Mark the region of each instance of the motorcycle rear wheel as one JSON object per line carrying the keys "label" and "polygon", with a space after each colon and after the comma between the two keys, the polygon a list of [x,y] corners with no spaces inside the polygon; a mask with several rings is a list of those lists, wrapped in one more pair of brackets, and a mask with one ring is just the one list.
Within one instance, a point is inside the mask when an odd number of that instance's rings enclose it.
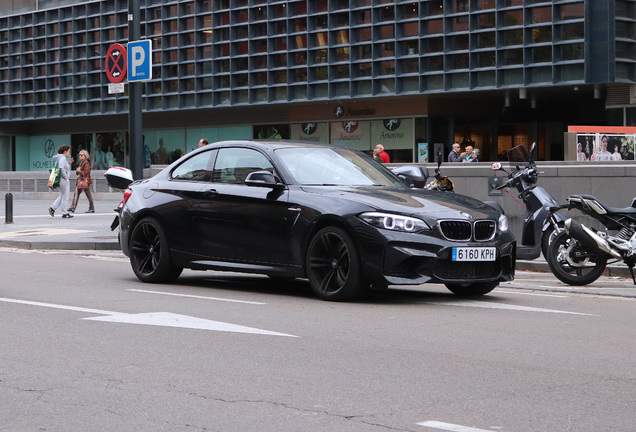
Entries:
{"label": "motorcycle rear wheel", "polygon": [[553,274],[561,281],[569,285],[578,286],[590,284],[598,279],[603,273],[607,264],[607,256],[602,253],[593,251],[583,245],[575,239],[569,237],[565,231],[561,231],[553,238],[548,247],[548,251],[546,259]]}

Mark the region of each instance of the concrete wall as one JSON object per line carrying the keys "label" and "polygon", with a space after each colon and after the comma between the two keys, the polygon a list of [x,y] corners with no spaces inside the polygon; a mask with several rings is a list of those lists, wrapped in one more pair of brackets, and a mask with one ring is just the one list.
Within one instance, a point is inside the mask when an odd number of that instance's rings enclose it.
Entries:
{"label": "concrete wall", "polygon": [[[540,173],[537,185],[545,189],[561,204],[565,203],[568,196],[574,194],[586,194],[595,196],[604,204],[615,207],[628,207],[636,195],[636,162],[622,162],[589,162],[585,164],[574,162],[539,162],[537,166]],[[489,196],[489,178],[495,176],[502,178],[499,184],[503,184],[508,179],[507,174],[502,171],[491,171],[491,163],[452,164],[447,163],[441,166],[442,173],[454,180],[455,192],[474,197],[483,201],[494,201],[500,204],[508,217],[511,230],[517,237],[520,235],[525,209],[522,205],[516,189],[502,190],[502,196]],[[590,218],[584,217],[580,222],[600,228],[598,223]],[[561,211],[565,217],[582,216],[577,211]],[[432,179],[435,172],[436,164],[425,164]],[[510,172],[509,164],[504,161],[504,168]]]}

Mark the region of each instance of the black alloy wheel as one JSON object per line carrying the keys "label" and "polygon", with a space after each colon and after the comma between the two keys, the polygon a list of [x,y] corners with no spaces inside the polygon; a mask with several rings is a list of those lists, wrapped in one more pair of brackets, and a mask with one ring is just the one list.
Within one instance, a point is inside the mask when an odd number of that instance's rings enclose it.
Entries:
{"label": "black alloy wheel", "polygon": [[316,295],[325,300],[338,301],[346,301],[360,298],[368,292],[369,284],[365,282],[361,274],[359,256],[355,244],[349,235],[339,227],[332,226],[321,229],[314,237],[310,243],[307,254],[306,262],[307,276],[311,286]]}
{"label": "black alloy wheel", "polygon": [[589,249],[576,240],[568,236],[565,230],[560,232],[552,239],[548,248],[548,253],[546,259],[553,274],[561,281],[567,284],[575,286],[587,285],[597,280],[603,273],[607,264],[607,255],[600,252]]}
{"label": "black alloy wheel", "polygon": [[137,277],[144,282],[156,283],[159,282],[171,282],[177,279],[181,273],[183,269],[175,266],[171,263],[168,246],[165,233],[158,221],[152,218],[145,218],[138,223],[134,228],[131,235],[130,246],[130,259],[132,268]]}

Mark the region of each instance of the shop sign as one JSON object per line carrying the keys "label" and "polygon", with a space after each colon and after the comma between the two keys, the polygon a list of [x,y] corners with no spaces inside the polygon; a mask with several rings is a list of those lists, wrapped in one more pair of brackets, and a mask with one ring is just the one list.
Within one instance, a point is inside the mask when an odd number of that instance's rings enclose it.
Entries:
{"label": "shop sign", "polygon": [[333,111],[335,118],[350,117],[359,117],[372,116],[376,114],[376,108],[363,107],[357,108],[359,107],[346,106],[346,107],[338,105],[340,106],[335,107]]}

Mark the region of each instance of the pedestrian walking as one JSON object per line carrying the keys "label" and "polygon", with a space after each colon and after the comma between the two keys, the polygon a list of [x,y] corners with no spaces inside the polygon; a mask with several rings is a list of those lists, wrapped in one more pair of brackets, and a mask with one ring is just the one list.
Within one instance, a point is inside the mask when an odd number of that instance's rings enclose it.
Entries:
{"label": "pedestrian walking", "polygon": [[82,192],[84,192],[89,202],[89,209],[85,213],[95,213],[94,204],[90,188],[92,182],[91,177],[91,166],[89,157],[89,153],[85,150],[79,151],[80,164],[76,171],[78,177],[72,204],[68,211],[74,213],[78,203],[79,198]]}
{"label": "pedestrian walking", "polygon": [[67,207],[70,190],[70,184],[69,180],[70,174],[70,165],[73,161],[72,156],[70,159],[70,164],[67,158],[70,157],[71,148],[67,145],[63,145],[58,148],[58,154],[53,158],[60,170],[60,174],[61,178],[59,187],[60,195],[49,208],[49,214],[53,217],[56,210],[61,206],[62,214],[62,218],[71,218],[74,216],[69,213]]}

